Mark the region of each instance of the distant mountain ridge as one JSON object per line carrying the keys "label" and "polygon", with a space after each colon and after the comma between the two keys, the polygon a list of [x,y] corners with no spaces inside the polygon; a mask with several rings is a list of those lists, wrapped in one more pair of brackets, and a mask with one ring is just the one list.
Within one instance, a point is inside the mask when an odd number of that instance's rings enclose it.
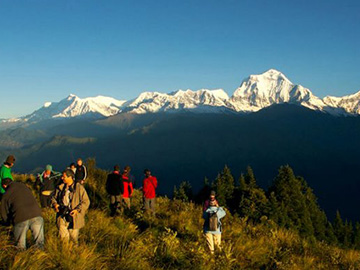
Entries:
{"label": "distant mountain ridge", "polygon": [[308,89],[300,85],[295,85],[282,73],[274,69],[271,69],[259,75],[251,75],[242,82],[239,88],[238,87],[230,98],[223,89],[217,89],[213,90],[203,89],[195,91],[191,90],[180,90],[170,93],[148,92],[144,92],[134,99],[126,101],[103,96],[91,97],[81,99],[75,95],[71,94],[66,98],[58,102],[46,102],[43,107],[28,115],[18,118],[1,120],[1,126],[20,126],[23,124],[29,124],[51,119],[86,118],[92,118],[107,117],[126,112],[129,113],[140,114],[164,112],[173,113],[188,111],[199,113],[222,113],[226,112],[243,113],[255,112],[275,104],[288,103],[300,105],[311,109],[329,113],[333,115],[355,115],[360,114],[360,91],[352,95],[341,97],[336,97],[328,96],[322,99],[316,96]]}

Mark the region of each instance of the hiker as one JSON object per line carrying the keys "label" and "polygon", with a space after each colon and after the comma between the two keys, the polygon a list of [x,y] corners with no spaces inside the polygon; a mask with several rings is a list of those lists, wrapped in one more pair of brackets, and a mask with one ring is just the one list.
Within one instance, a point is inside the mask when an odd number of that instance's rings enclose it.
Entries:
{"label": "hiker", "polygon": [[123,172],[126,173],[127,173],[129,180],[132,184],[132,186],[135,190],[135,183],[136,185],[135,178],[130,172],[131,172],[131,167],[127,165],[126,167],[125,165]]}
{"label": "hiker", "polygon": [[16,182],[9,178],[4,178],[2,181],[2,188],[6,191],[1,201],[1,216],[4,223],[7,225],[14,224],[14,235],[17,247],[22,250],[26,250],[26,238],[28,230],[30,229],[35,242],[35,246],[42,249],[44,245],[44,222],[41,214],[41,210],[31,191],[24,183]]}
{"label": "hiker", "polygon": [[210,199],[208,208],[203,212],[203,219],[205,220],[204,225],[204,232],[207,244],[212,255],[214,252],[215,246],[219,249],[221,250],[221,239],[222,227],[221,220],[226,214],[222,207],[219,207],[216,201],[215,200],[211,200]]}
{"label": "hiker", "polygon": [[62,173],[53,171],[52,166],[48,164],[43,172],[37,176],[36,183],[40,188],[40,200],[41,206],[42,208],[46,208],[51,206],[51,202],[52,194],[55,190],[56,186],[58,185],[61,178],[61,174]]}
{"label": "hiker", "polygon": [[151,175],[151,171],[149,169],[145,169],[144,172],[143,188],[142,188],[144,199],[144,206],[146,211],[151,211],[154,216],[155,214],[155,207],[156,203],[155,201],[156,195],[155,191],[157,187],[157,178]]}
{"label": "hiker", "polygon": [[121,203],[121,197],[123,190],[123,183],[122,178],[120,174],[120,169],[119,165],[115,165],[114,167],[114,171],[108,175],[106,185],[106,190],[110,197],[110,216],[115,216],[116,213]]}
{"label": "hiker", "polygon": [[130,197],[132,196],[133,190],[133,184],[131,180],[131,177],[130,172],[131,168],[129,166],[125,166],[121,177],[122,181],[123,188],[122,197],[122,204],[126,206],[128,210],[129,208],[130,210]]}
{"label": "hiker", "polygon": [[211,201],[214,201],[215,205],[215,206],[219,207],[219,205],[215,197],[216,195],[215,191],[211,191],[210,194],[209,199],[205,201],[204,205],[203,206],[203,211],[206,211],[207,210],[209,206]]}
{"label": "hiker", "polygon": [[72,170],[67,169],[63,171],[62,176],[63,183],[59,185],[56,189],[54,194],[52,198],[52,204],[57,214],[56,219],[57,226],[59,230],[59,235],[61,239],[68,241],[69,237],[74,243],[78,244],[78,239],[79,231],[85,224],[85,215],[90,205],[90,201],[87,193],[83,185],[75,182],[75,176]]}
{"label": "hiker", "polygon": [[15,158],[13,155],[9,155],[6,159],[3,165],[1,166],[0,171],[0,200],[1,198],[1,197],[5,192],[1,184],[3,179],[8,178],[13,179],[11,172],[11,168],[12,168],[15,162]]}
{"label": "hiker", "polygon": [[78,182],[83,185],[87,177],[87,171],[86,167],[83,163],[82,159],[80,157],[77,161],[75,173],[75,182]]}
{"label": "hiker", "polygon": [[76,171],[76,164],[75,163],[71,163],[68,168],[72,170],[74,173],[75,175]]}

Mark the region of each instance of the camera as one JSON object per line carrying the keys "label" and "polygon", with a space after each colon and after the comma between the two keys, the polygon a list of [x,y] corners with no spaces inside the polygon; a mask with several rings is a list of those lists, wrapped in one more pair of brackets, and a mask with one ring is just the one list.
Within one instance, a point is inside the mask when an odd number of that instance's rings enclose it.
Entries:
{"label": "camera", "polygon": [[59,215],[60,217],[66,219],[64,220],[71,223],[72,221],[73,223],[73,218],[70,214],[72,210],[69,206],[64,206],[64,205],[59,207]]}

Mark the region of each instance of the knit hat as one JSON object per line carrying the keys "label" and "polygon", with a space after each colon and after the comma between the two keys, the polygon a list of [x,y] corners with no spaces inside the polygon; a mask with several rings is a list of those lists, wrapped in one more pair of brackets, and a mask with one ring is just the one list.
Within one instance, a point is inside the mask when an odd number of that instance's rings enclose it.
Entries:
{"label": "knit hat", "polygon": [[15,157],[13,155],[9,155],[6,160],[5,163],[6,163],[10,164],[15,163]]}
{"label": "knit hat", "polygon": [[216,194],[216,193],[213,189],[210,193],[210,196],[215,196]]}
{"label": "knit hat", "polygon": [[48,164],[47,166],[46,164],[45,170],[48,171],[52,171],[52,166]]}
{"label": "knit hat", "polygon": [[119,165],[115,165],[114,167],[114,171],[120,171],[120,166]]}

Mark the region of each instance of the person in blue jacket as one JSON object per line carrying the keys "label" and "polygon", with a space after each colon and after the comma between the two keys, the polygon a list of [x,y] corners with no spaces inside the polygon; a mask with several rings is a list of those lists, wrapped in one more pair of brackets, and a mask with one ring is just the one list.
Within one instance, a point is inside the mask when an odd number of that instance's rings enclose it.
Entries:
{"label": "person in blue jacket", "polygon": [[207,244],[212,254],[214,253],[215,245],[217,249],[221,250],[221,243],[222,225],[221,220],[226,214],[226,213],[223,208],[218,205],[216,201],[210,201],[209,206],[203,213],[203,217],[205,221],[204,224],[204,232]]}

